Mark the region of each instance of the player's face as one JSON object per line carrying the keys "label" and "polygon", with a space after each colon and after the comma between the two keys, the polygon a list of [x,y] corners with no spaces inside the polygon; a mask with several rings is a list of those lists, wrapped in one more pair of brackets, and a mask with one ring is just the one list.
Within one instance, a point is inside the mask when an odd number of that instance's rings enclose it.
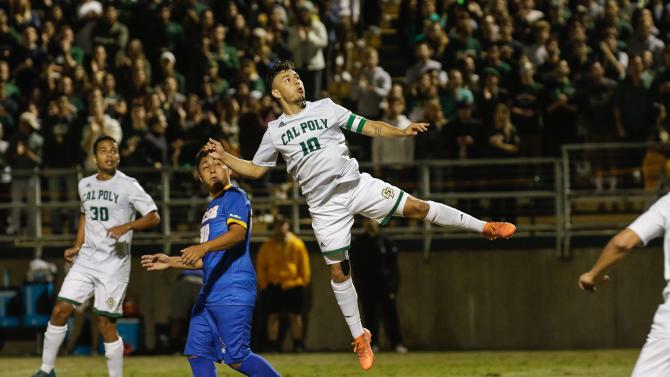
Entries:
{"label": "player's face", "polygon": [[199,163],[198,170],[201,181],[207,186],[208,190],[212,195],[222,190],[229,182],[229,169],[222,161],[213,158],[209,156],[205,156]]}
{"label": "player's face", "polygon": [[113,173],[118,167],[120,161],[120,157],[118,151],[118,147],[116,143],[110,140],[104,140],[97,145],[94,156],[98,170],[103,171],[109,173]]}
{"label": "player's face", "polygon": [[273,85],[272,95],[279,100],[283,100],[289,103],[300,103],[305,101],[305,89],[299,75],[294,70],[287,70],[280,73],[274,78]]}

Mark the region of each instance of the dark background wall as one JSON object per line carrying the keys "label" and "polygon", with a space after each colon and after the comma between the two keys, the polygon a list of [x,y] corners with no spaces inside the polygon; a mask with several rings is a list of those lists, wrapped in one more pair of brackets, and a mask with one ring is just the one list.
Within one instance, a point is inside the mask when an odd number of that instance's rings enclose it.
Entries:
{"label": "dark background wall", "polygon": [[[538,349],[638,347],[643,343],[657,305],[662,301],[661,293],[664,286],[661,248],[652,247],[637,250],[614,271],[611,282],[594,294],[586,294],[577,288],[578,275],[591,266],[600,252],[599,248],[577,249],[570,260],[559,260],[552,249],[463,251],[432,252],[430,262],[425,262],[421,253],[405,252],[400,254],[401,284],[399,295],[399,314],[406,343],[412,349]],[[348,350],[351,336],[330,289],[327,268],[318,254],[311,254],[313,273],[308,327],[307,348],[313,350]],[[137,298],[147,324],[167,322],[170,291],[176,273],[149,273],[140,269],[139,259],[135,256],[128,295]],[[12,285],[21,284],[29,261],[22,258],[1,260],[2,268],[10,268]],[[62,258],[48,258],[62,268]],[[148,340],[154,336],[150,329],[145,334]]]}

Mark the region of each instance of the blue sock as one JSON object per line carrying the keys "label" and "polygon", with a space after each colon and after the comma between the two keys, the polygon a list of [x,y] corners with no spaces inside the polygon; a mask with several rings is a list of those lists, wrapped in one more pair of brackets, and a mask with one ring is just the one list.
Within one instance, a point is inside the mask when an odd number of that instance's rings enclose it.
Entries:
{"label": "blue sock", "polygon": [[252,352],[248,356],[242,363],[238,371],[248,376],[253,377],[281,377],[281,375],[276,371],[273,368],[265,359],[258,355]]}
{"label": "blue sock", "polygon": [[195,357],[196,358],[188,358],[192,371],[194,377],[216,377],[217,375],[215,366],[214,361],[207,359]]}

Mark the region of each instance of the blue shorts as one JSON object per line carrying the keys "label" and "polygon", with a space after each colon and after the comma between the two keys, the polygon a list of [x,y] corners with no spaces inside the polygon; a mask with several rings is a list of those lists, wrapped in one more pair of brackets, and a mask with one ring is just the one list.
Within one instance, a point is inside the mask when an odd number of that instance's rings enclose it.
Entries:
{"label": "blue shorts", "polygon": [[193,309],[189,327],[188,337],[184,351],[184,355],[199,357],[229,364],[242,363],[251,352],[250,346],[253,306],[241,305],[201,306],[196,304]]}

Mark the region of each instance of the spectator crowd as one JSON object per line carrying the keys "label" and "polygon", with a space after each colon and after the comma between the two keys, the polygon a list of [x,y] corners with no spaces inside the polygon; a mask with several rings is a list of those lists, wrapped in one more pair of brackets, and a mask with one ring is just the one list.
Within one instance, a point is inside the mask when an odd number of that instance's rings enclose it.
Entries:
{"label": "spectator crowd", "polygon": [[[328,96],[361,115],[404,127],[411,121],[431,122],[430,134],[407,142],[371,142],[352,135],[350,140],[355,157],[383,164],[428,159],[497,158],[558,155],[561,144],[579,142],[637,141],[657,139],[670,129],[667,108],[670,104],[670,7],[661,0],[640,1],[622,0],[365,0],[245,0],[233,1],[195,0],[109,1],[87,0],[9,0],[0,2],[0,169],[81,168],[87,172],[94,167],[90,149],[95,138],[105,133],[119,141],[122,166],[161,167],[190,165],[198,148],[210,137],[222,140],[228,149],[249,160],[253,156],[268,122],[279,114],[267,90],[264,76],[276,59],[291,59],[302,77],[309,100]],[[3,173],[0,185],[14,202],[34,201],[34,183],[29,176],[14,176],[8,189],[8,175]],[[49,199],[74,200],[72,179],[48,180]],[[17,208],[10,217],[10,234],[18,230],[22,213]],[[397,9],[395,17],[381,9]]]}

